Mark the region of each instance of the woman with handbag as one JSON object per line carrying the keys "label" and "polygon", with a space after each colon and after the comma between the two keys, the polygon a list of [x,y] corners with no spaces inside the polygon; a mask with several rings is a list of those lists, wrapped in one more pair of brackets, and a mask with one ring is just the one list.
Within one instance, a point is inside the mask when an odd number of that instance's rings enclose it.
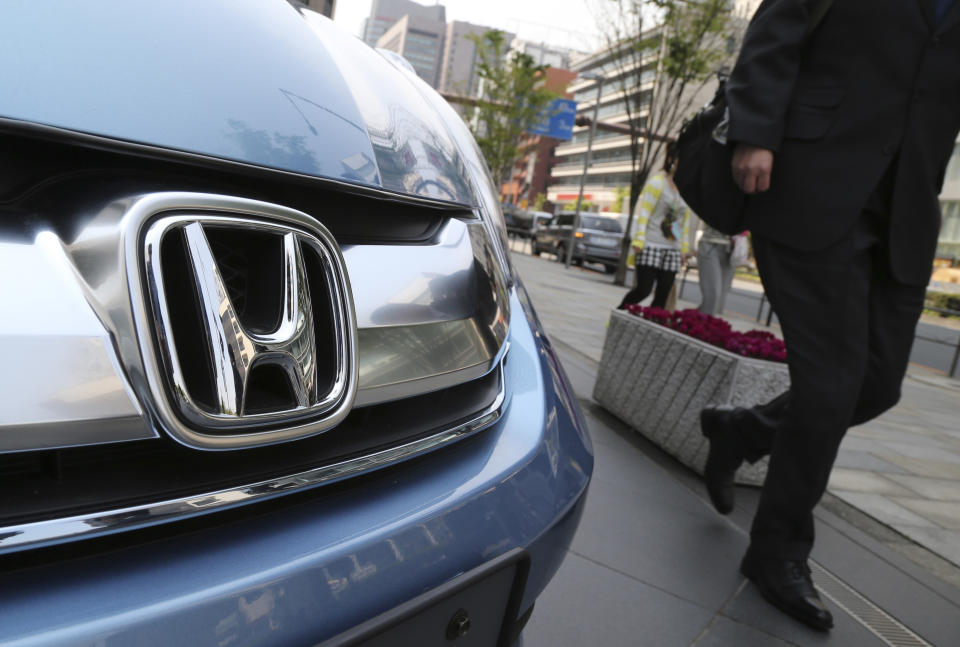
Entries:
{"label": "woman with handbag", "polygon": [[656,286],[652,306],[661,308],[665,307],[677,273],[685,262],[689,244],[688,237],[692,213],[681,197],[673,181],[673,175],[677,165],[672,145],[667,150],[663,171],[649,178],[638,201],[637,231],[633,239],[628,264],[635,266],[635,287],[627,293],[618,307],[623,310],[628,304],[638,303],[645,299]]}

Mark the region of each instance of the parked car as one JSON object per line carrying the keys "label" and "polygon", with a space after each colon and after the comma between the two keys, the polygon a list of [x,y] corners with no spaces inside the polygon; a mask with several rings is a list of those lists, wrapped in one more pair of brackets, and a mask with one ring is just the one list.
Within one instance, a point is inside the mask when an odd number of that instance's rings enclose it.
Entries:
{"label": "parked car", "polygon": [[[623,236],[623,228],[617,217],[598,214],[580,214],[580,227],[573,232],[574,242],[573,263],[580,264],[587,262],[602,264],[607,273],[615,272],[620,256],[620,242]],[[533,244],[533,254],[538,255],[545,252],[555,254],[561,263],[565,260],[570,238],[570,233],[575,221],[575,212],[561,212],[548,224],[537,231]]]}
{"label": "parked car", "polygon": [[300,4],[278,0],[238,3],[187,0],[154,2],[54,0],[5,6],[0,19],[0,393],[0,645],[134,645],[514,644],[541,593],[559,567],[579,521],[594,462],[587,429],[572,390],[505,250],[506,235],[494,188],[478,148],[458,115],[397,56],[373,50]]}
{"label": "parked car", "polygon": [[513,207],[508,212],[504,210],[504,215],[509,236],[522,239],[532,239],[537,231],[547,223],[552,220],[553,214],[541,211],[528,211]]}
{"label": "parked car", "polygon": [[505,225],[508,232],[518,225],[520,220],[522,220],[525,214],[525,210],[514,204],[504,202],[506,203],[500,203],[500,208],[503,215]]}

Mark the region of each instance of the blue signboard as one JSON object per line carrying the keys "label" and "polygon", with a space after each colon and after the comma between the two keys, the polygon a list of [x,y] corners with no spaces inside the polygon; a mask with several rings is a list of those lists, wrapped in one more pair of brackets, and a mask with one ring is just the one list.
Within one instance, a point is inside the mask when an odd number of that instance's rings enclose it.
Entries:
{"label": "blue signboard", "polygon": [[576,114],[576,102],[568,99],[555,99],[541,114],[541,118],[534,126],[529,129],[528,133],[564,140],[571,140]]}

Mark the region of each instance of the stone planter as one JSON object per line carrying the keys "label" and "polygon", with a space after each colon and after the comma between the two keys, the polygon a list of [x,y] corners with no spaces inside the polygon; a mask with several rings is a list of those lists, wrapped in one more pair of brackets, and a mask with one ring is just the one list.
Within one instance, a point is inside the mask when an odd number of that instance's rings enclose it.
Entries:
{"label": "stone planter", "polygon": [[[768,401],[789,388],[789,378],[786,364],[742,357],[625,312],[614,310],[606,334],[601,362],[594,390],[594,399],[609,411],[687,466],[702,475],[709,444],[700,432],[699,411],[707,404],[727,403],[742,406],[750,406]],[[765,476],[767,465],[764,459],[753,465],[744,464],[737,474],[737,483],[761,485]]]}

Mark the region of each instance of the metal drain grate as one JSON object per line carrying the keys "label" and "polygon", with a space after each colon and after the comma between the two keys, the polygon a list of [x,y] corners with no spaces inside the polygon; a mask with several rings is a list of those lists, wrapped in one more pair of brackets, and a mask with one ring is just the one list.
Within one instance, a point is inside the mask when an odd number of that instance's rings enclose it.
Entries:
{"label": "metal drain grate", "polygon": [[846,612],[887,645],[891,647],[933,647],[933,646],[841,580],[811,559],[809,563],[814,576],[816,587],[824,596]]}

